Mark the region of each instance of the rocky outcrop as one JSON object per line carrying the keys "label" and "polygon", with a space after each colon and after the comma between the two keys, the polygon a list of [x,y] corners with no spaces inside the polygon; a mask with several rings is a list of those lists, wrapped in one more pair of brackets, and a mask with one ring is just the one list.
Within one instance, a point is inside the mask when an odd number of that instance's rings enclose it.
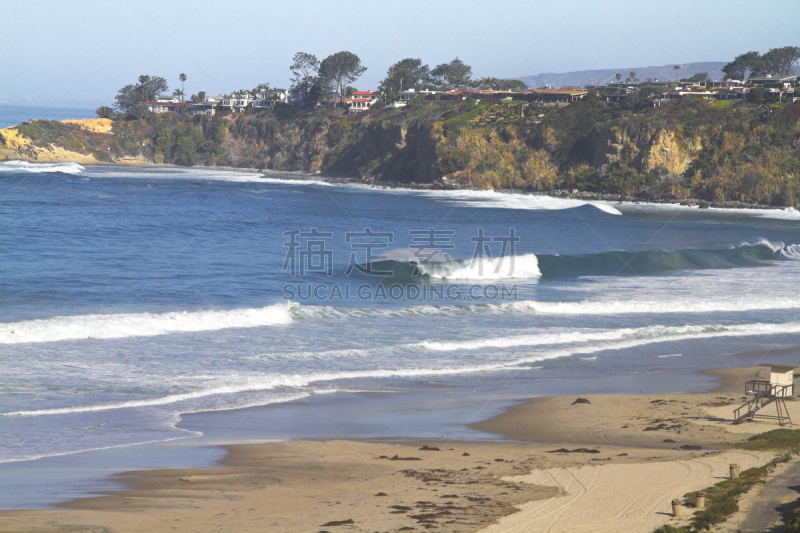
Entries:
{"label": "rocky outcrop", "polygon": [[84,120],[66,120],[61,122],[49,121],[29,121],[19,125],[0,130],[0,160],[19,160],[43,163],[74,162],[80,164],[94,164],[112,159],[107,155],[99,152],[102,144],[113,139],[112,127],[113,121],[106,119],[86,119]]}
{"label": "rocky outcrop", "polygon": [[655,128],[649,124],[636,123],[623,126],[618,124],[607,126],[598,131],[591,164],[596,167],[617,163],[627,163],[640,172],[646,173],[659,168],[665,169],[669,174],[682,175],[703,148],[699,139],[692,138],[687,142],[679,130],[662,127]]}
{"label": "rocky outcrop", "polygon": [[702,149],[702,144],[699,138],[694,138],[687,142],[683,138],[679,132],[663,129],[659,129],[653,137],[649,146],[641,161],[639,171],[648,172],[660,167],[666,169],[668,173],[675,175],[682,175],[697,157]]}

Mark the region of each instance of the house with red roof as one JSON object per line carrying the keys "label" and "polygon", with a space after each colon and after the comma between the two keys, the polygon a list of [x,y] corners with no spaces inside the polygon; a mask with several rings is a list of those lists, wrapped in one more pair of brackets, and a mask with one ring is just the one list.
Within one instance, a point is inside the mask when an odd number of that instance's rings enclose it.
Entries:
{"label": "house with red roof", "polygon": [[[182,105],[178,98],[174,97],[170,99],[160,99],[144,102],[150,112],[155,113],[163,113],[171,111],[176,111],[180,109]],[[183,105],[187,106],[191,106],[191,102]]]}
{"label": "house with red roof", "polygon": [[379,99],[379,93],[376,91],[356,91],[350,95],[348,114],[353,114],[366,111]]}

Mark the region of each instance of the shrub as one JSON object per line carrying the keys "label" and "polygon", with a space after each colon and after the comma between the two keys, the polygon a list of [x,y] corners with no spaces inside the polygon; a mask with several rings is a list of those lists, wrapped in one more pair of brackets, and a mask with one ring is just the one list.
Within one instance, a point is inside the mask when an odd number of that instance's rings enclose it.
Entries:
{"label": "shrub", "polygon": [[676,527],[666,524],[653,531],[653,533],[688,533],[688,529],[681,527]]}
{"label": "shrub", "polygon": [[800,533],[800,508],[793,511],[789,518],[786,526],[782,533]]}

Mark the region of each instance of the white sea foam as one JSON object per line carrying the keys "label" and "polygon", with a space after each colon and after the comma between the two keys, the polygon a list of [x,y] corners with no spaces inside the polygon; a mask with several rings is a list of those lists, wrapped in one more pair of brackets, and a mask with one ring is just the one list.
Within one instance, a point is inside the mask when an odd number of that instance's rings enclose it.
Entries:
{"label": "white sea foam", "polygon": [[735,312],[766,310],[800,309],[800,298],[775,298],[765,297],[760,299],[750,298],[733,298],[724,300],[712,298],[703,300],[695,299],[671,299],[638,301],[622,301],[618,300],[598,301],[564,302],[520,301],[501,304],[489,304],[495,307],[493,311],[540,313],[545,314],[584,315],[648,314]]}
{"label": "white sea foam", "polygon": [[290,179],[269,177],[268,175],[265,176],[261,176],[260,182],[272,184],[308,185],[333,186],[332,183],[317,179],[309,178],[302,178]]}
{"label": "white sea foam", "polygon": [[83,166],[73,162],[61,163],[32,163],[24,161],[7,161],[5,162],[0,162],[0,172],[21,171],[33,173],[53,173],[57,172],[71,174],[79,174],[85,170]]}
{"label": "white sea foam", "polygon": [[[61,415],[122,409],[159,406],[179,403],[212,396],[271,390],[279,388],[303,388],[317,382],[339,380],[370,378],[395,378],[449,375],[495,371],[519,367],[515,362],[466,366],[458,368],[414,368],[382,369],[358,371],[346,371],[300,375],[288,375],[249,377],[238,383],[195,390],[183,393],[144,399],[57,408],[0,413],[0,417],[24,417]],[[216,410],[236,409],[246,405],[232,404]],[[266,401],[247,403],[247,405],[260,405],[272,402]],[[202,411],[211,410],[202,407]]]}
{"label": "white sea foam", "polygon": [[[800,211],[793,207],[789,207],[782,209],[764,209],[732,208],[714,208],[704,209],[703,212],[712,216],[717,215],[733,214],[751,216],[758,218],[766,218],[784,220],[800,220]],[[693,211],[699,210],[697,206],[684,206],[677,204],[666,203],[662,204],[658,203],[637,203],[623,202],[618,204],[623,212],[630,211],[664,210]]]}
{"label": "white sea foam", "polygon": [[593,341],[611,341],[633,336],[641,331],[640,329],[624,328],[616,330],[588,330],[572,329],[563,331],[531,335],[519,335],[448,342],[428,341],[409,345],[409,347],[426,349],[436,351],[477,350],[488,348],[506,348],[526,346],[542,346],[588,342]]}
{"label": "white sea foam", "polygon": [[434,351],[479,350],[487,348],[507,348],[527,346],[543,346],[563,344],[576,344],[604,342],[631,339],[656,342],[673,338],[689,338],[713,336],[751,335],[800,332],[800,323],[772,324],[762,324],[758,323],[732,326],[712,325],[652,326],[603,330],[573,330],[535,335],[517,335],[448,342],[427,341],[413,345]]}
{"label": "white sea foam", "polygon": [[[623,337],[613,342],[593,342],[579,346],[570,346],[555,350],[550,350],[510,360],[496,360],[490,363],[438,368],[392,368],[355,371],[322,372],[303,375],[280,375],[248,376],[236,382],[153,398],[36,410],[31,410],[2,413],[1,417],[24,417],[71,414],[131,408],[150,407],[173,404],[214,396],[289,388],[298,390],[317,382],[339,380],[371,378],[394,378],[451,375],[520,369],[524,365],[572,355],[587,355],[602,351],[623,349],[661,342],[704,338],[767,335],[786,333],[800,333],[800,322],[778,324],[753,323],[729,326],[715,325],[680,326],[671,327],[659,326],[626,329]],[[461,349],[472,349],[489,346],[491,339],[485,339],[482,344],[469,346],[469,340],[462,343]],[[505,339],[498,339],[495,345],[518,346],[523,342],[507,343]],[[242,404],[225,404],[221,409],[240,408]],[[248,405],[269,404],[270,400],[251,401]],[[615,334],[615,330],[608,330],[604,333]]]}
{"label": "white sea foam", "polygon": [[521,279],[535,279],[541,277],[541,273],[538,267],[538,260],[535,254],[525,254],[520,256],[506,257],[493,259],[488,257],[477,258],[462,266],[456,266],[452,264],[432,266],[423,264],[418,267],[422,274],[427,274],[432,278],[450,281],[472,281],[476,282]]}
{"label": "white sea foam", "polygon": [[796,244],[794,244],[783,247],[780,252],[782,258],[787,260],[800,261],[800,245]]}
{"label": "white sea foam", "polygon": [[546,195],[518,193],[514,192],[499,192],[492,190],[481,191],[473,190],[462,190],[458,191],[411,191],[422,195],[432,197],[463,206],[474,207],[528,210],[559,210],[570,209],[586,205],[590,205],[606,213],[616,215],[623,215],[620,211],[608,203],[596,201],[587,201],[553,197]]}
{"label": "white sea foam", "polygon": [[321,319],[380,318],[391,318],[481,314],[486,313],[590,315],[704,313],[758,311],[800,309],[800,296],[779,298],[768,295],[760,297],[708,298],[704,299],[692,298],[655,299],[647,300],[586,300],[575,302],[552,302],[532,300],[524,300],[491,304],[455,305],[418,305],[392,309],[370,308],[350,308],[319,305],[305,306],[295,303],[290,303],[290,313],[296,320]]}
{"label": "white sea foam", "polygon": [[393,309],[375,308],[354,308],[317,305],[304,306],[295,302],[275,304],[264,307],[215,311],[190,311],[164,313],[98,314],[57,317],[0,324],[0,344],[38,343],[80,339],[105,339],[163,335],[175,333],[210,331],[234,328],[248,328],[291,324],[294,320],[391,318],[466,315],[487,313],[502,314],[602,315],[741,312],[749,311],[800,309],[800,297],[775,298],[766,296],[761,298],[658,299],[641,301],[629,300],[612,300],[569,302],[551,302],[528,300],[490,304],[460,305],[420,305]]}
{"label": "white sea foam", "polygon": [[[684,333],[644,337],[607,343],[591,343],[578,346],[546,351],[542,354],[537,354],[516,359],[512,362],[518,365],[562,357],[590,354],[610,350],[617,350],[633,348],[656,343],[702,339],[718,337],[738,337],[800,333],[800,323],[794,322],[779,324],[766,324],[758,323],[733,326],[692,326]],[[653,327],[669,329],[662,326]]]}
{"label": "white sea foam", "polygon": [[292,319],[288,305],[282,303],[260,308],[237,309],[221,311],[172,312],[157,314],[146,313],[116,314],[97,314],[59,317],[0,324],[0,344],[35,343],[59,341],[73,339],[105,339],[163,335],[171,333],[209,331],[232,328],[246,328],[286,324],[292,323]]}

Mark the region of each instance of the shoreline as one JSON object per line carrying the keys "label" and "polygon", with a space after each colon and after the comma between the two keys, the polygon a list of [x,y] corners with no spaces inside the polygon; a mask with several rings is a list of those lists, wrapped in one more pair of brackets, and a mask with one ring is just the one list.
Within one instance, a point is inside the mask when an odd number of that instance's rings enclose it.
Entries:
{"label": "shoreline", "polygon": [[[124,530],[136,524],[157,530],[195,531],[198,525],[227,527],[237,531],[260,530],[258,524],[291,531],[318,531],[340,521],[352,531],[396,531],[436,524],[437,531],[504,531],[534,508],[549,508],[576,490],[559,477],[563,471],[580,476],[605,472],[634,492],[650,470],[681,478],[686,468],[698,470],[691,476],[698,489],[712,484],[723,466],[732,461],[754,466],[767,461],[768,456],[726,450],[731,444],[772,427],[764,422],[735,426],[748,432],[728,432],[730,421],[721,422],[717,412],[728,409],[740,399],[742,380],[754,377],[758,368],[705,370],[703,374],[716,376],[718,384],[707,392],[676,394],[586,394],[587,403],[576,403],[577,395],[535,398],[517,403],[498,416],[471,425],[476,429],[524,439],[513,441],[462,441],[435,439],[376,442],[353,440],[301,440],[279,443],[222,445],[227,454],[216,465],[206,468],[171,468],[120,473],[113,478],[125,486],[125,490],[104,490],[91,497],[72,500],[55,509],[0,512],[0,531],[55,531],[68,526],[71,530],[100,531]],[[636,524],[667,521],[662,496],[649,489],[648,510],[629,525],[621,524],[619,531],[638,531]],[[657,420],[668,420],[672,427],[648,431]],[[609,504],[590,500],[581,503],[581,508],[596,506]],[[683,494],[670,489],[669,500]],[[800,408],[800,402],[790,402],[790,409]],[[582,448],[584,453],[565,453]]]}
{"label": "shoreline", "polygon": [[[161,169],[196,170],[219,170],[227,172],[238,172],[246,174],[273,174],[295,176],[298,181],[313,179],[341,185],[354,184],[381,189],[391,189],[417,191],[485,191],[490,190],[500,193],[539,196],[579,201],[630,204],[639,205],[659,205],[706,209],[742,209],[758,211],[784,211],[798,209],[798,206],[777,206],[735,201],[708,201],[695,198],[681,199],[648,199],[622,194],[557,189],[548,191],[531,191],[523,189],[484,189],[473,187],[466,187],[441,179],[429,183],[407,182],[385,182],[326,172],[276,170],[247,167],[211,166],[184,166],[172,164],[156,163],[147,161],[93,162],[65,160],[55,160],[38,163],[45,164],[73,163],[90,167]],[[24,160],[8,160],[0,162],[5,163]],[[26,161],[33,164],[37,162]]]}

